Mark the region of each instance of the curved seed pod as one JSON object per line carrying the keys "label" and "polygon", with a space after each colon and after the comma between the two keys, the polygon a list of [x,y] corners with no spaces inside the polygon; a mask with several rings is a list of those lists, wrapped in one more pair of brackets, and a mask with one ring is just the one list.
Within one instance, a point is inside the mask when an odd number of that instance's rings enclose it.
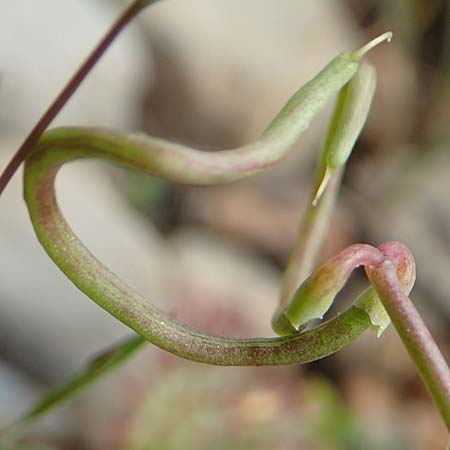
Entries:
{"label": "curved seed pod", "polygon": [[378,265],[386,259],[381,252],[370,245],[362,244],[354,244],[327,261],[302,283],[295,293],[291,302],[287,308],[275,315],[272,324],[274,331],[281,335],[288,335],[298,331],[304,325],[314,319],[321,319],[331,306],[337,293],[342,289],[354,269],[362,265]]}
{"label": "curved seed pod", "polygon": [[[374,326],[383,327],[371,313],[371,308],[377,309],[374,295],[365,293],[357,306],[351,307],[341,315],[310,331],[281,338],[232,339],[205,334],[173,320],[161,311],[149,304],[98,261],[78,239],[64,219],[57,204],[54,183],[59,168],[67,161],[89,157],[105,158],[124,166],[138,169],[179,181],[203,184],[231,181],[266,168],[282,156],[308,125],[312,117],[322,108],[330,94],[357,68],[360,58],[375,45],[392,36],[387,32],[356,52],[340,55],[291,99],[256,143],[206,156],[199,151],[153,138],[130,138],[109,132],[80,129],[62,129],[48,134],[36,145],[25,166],[25,197],[38,238],[49,255],[74,284],[100,306],[140,334],[97,359],[88,368],[54,391],[24,417],[25,421],[39,415],[124,360],[143,344],[143,338],[168,351],[190,360],[219,365],[240,365],[285,364],[311,361],[328,355],[343,347],[370,326],[369,316]],[[313,318],[321,317],[327,310],[355,267],[364,264],[368,276],[387,309],[405,345],[418,368],[449,429],[450,425],[450,371],[427,329],[405,292],[409,292],[415,280],[414,260],[408,250],[398,243],[386,243],[378,249],[362,244],[352,246],[324,264],[299,287],[290,305],[275,318],[275,328],[282,334],[290,334]],[[329,172],[344,165],[354,143],[353,137],[363,125],[368,106],[362,104],[361,115],[354,122],[346,107],[348,99],[356,98],[349,85],[343,91],[337,107],[338,116],[348,117],[347,128],[336,122],[335,134],[341,145],[327,152],[325,178],[318,191],[318,198],[326,185]],[[129,11],[130,15],[153,2],[148,0],[135,0]],[[3,180],[7,180],[20,160],[20,152]],[[363,99],[373,95],[374,84],[369,83]],[[364,74],[362,66],[358,74]]]}
{"label": "curved seed pod", "polygon": [[239,365],[282,364],[311,361],[336,351],[366,329],[370,323],[366,314],[353,307],[344,314],[321,326],[315,331],[283,339],[256,339],[246,340],[222,338],[201,333],[175,321],[147,302],[112,273],[86,249],[67,224],[57,204],[54,183],[59,168],[66,162],[82,158],[102,158],[125,167],[143,171],[174,181],[198,184],[211,184],[235,180],[267,168],[283,157],[317,112],[324,107],[329,98],[339,91],[355,73],[366,50],[344,53],[336,57],[320,73],[297,92],[268,127],[257,142],[239,148],[213,153],[208,153],[152,137],[134,136],[128,137],[111,131],[80,128],[62,128],[45,133],[26,162],[24,174],[24,194],[35,231],[47,253],[76,286],[103,308],[151,342],[175,354],[192,360],[221,365]]}
{"label": "curved seed pod", "polygon": [[[324,145],[323,156],[324,171],[322,180],[318,187],[312,203],[316,206],[332,177],[335,170],[344,166],[365,123],[376,87],[376,72],[374,67],[366,62],[362,62],[355,76],[340,91],[333,116]],[[393,36],[392,32],[387,32],[374,39],[358,50],[354,51],[351,55],[353,59],[359,60],[370,50],[384,41],[390,42]]]}
{"label": "curved seed pod", "polygon": [[[362,295],[362,300],[337,317],[310,331],[280,338],[233,339],[205,334],[173,320],[161,311],[148,303],[99,262],[78,239],[63,217],[57,203],[54,184],[57,172],[64,163],[75,159],[91,157],[104,158],[123,166],[145,171],[175,181],[200,184],[210,184],[234,180],[267,168],[283,156],[330,97],[344,86],[337,104],[335,121],[326,144],[324,180],[319,187],[317,197],[323,192],[332,171],[344,165],[365,120],[375,85],[375,74],[368,64],[359,67],[359,60],[374,46],[393,36],[386,32],[355,52],[339,55],[312,80],[297,92],[256,142],[242,147],[211,154],[150,137],[129,137],[104,130],[62,129],[47,133],[36,145],[26,163],[24,181],[24,193],[32,222],[40,242],[53,260],[75,285],[100,306],[141,335],[120,344],[98,358],[82,372],[52,392],[23,418],[24,422],[39,415],[127,358],[147,340],[162,348],[187,359],[216,365],[239,365],[286,364],[312,361],[333,353],[347,344],[372,324],[381,327],[371,314],[371,308],[377,309],[375,296],[371,293]],[[283,334],[291,334],[313,318],[321,317],[327,310],[355,267],[365,265],[367,274],[387,309],[450,428],[450,371],[427,330],[405,293],[411,289],[415,278],[414,262],[407,248],[394,242],[381,245],[378,249],[362,244],[351,246],[324,264],[299,287],[290,305],[275,318],[275,326]],[[138,12],[157,0],[135,0],[80,71],[68,85],[43,117],[0,178],[0,190],[4,187],[28,151],[124,25]],[[358,69],[356,78],[346,85]]]}
{"label": "curved seed pod", "polygon": [[[388,260],[395,264],[398,278],[404,290],[405,294],[409,294],[414,284],[415,278],[415,263],[412,255],[408,248],[399,242],[389,242],[381,245],[377,248],[363,244],[357,244],[350,246],[334,257],[328,260],[320,267],[298,288],[289,306],[275,315],[272,322],[273,330],[281,335],[289,335],[297,332],[312,319],[321,319],[331,306],[335,297],[345,284],[353,270],[357,267],[362,265],[366,267],[366,271],[371,267],[378,267]],[[389,324],[390,320],[373,287],[369,287],[355,301],[355,307],[363,310],[369,315],[373,327],[376,327],[379,336]]]}
{"label": "curved seed pod", "polygon": [[[370,320],[365,312],[354,307],[314,330],[285,338],[230,339],[200,332],[174,320],[162,311],[150,304],[141,296],[128,286],[92,255],[76,236],[62,215],[57,203],[54,185],[57,172],[63,162],[90,153],[90,146],[80,141],[77,146],[62,147],[64,151],[57,147],[43,147],[27,160],[24,173],[25,187],[24,194],[35,231],[45,250],[57,265],[77,287],[100,306],[149,341],[163,349],[190,360],[218,365],[274,365],[306,362],[322,358],[338,350],[349,343],[370,326]],[[119,148],[117,154],[113,151],[117,147],[104,146],[113,152],[109,156],[113,161],[126,159],[128,153]],[[101,145],[94,132],[89,138],[89,143],[97,148]]]}
{"label": "curved seed pod", "polygon": [[[103,158],[132,169],[144,171],[171,181],[201,185],[205,185],[229,182],[246,177],[266,169],[282,159],[308,126],[315,115],[323,109],[328,101],[351,79],[358,69],[359,61],[350,52],[338,55],[315,77],[298,90],[262,134],[257,141],[240,147],[211,153],[143,134],[128,135],[104,129],[82,128],[58,128],[44,133],[33,150],[34,154],[46,151],[49,165],[82,158]],[[59,151],[47,152],[48,149],[64,150],[64,158]]]}

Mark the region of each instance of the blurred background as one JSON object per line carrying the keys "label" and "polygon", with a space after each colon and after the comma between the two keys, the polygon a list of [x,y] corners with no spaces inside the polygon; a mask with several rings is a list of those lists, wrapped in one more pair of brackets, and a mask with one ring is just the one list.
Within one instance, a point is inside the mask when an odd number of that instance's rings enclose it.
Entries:
{"label": "blurred background", "polygon": [[[255,139],[292,94],[340,51],[353,50],[387,29],[394,31],[394,39],[369,54],[379,73],[379,83],[370,117],[349,163],[335,214],[321,256],[321,261],[352,243],[400,240],[409,246],[416,258],[418,278],[412,297],[446,357],[450,360],[450,250],[450,2],[446,0],[319,0],[312,2],[293,0],[170,0],[147,9],[114,46],[58,118],[55,125],[89,125],[144,132],[212,151],[241,145]],[[131,361],[25,431],[19,445],[4,450],[176,450],[180,449],[443,450],[449,436],[392,326],[380,339],[369,332],[340,352],[324,360],[304,366],[265,368],[216,368],[183,361],[150,345]],[[141,293],[181,320],[217,334],[236,336],[272,335],[269,320],[277,302],[281,276],[311,189],[313,169],[333,105],[317,117],[287,158],[269,172],[232,185],[206,188],[173,185],[145,175],[131,173],[91,161],[72,164],[63,170],[58,182],[59,200],[71,224],[91,250]],[[50,387],[87,362],[94,354],[130,332],[72,287],[47,258],[33,234],[22,198],[21,176],[16,176],[0,200],[0,426],[12,421]],[[42,112],[125,4],[110,0],[39,0],[39,7],[29,0],[3,3],[0,18],[0,169],[5,165]],[[361,272],[354,276],[334,312],[342,310],[367,283]]]}

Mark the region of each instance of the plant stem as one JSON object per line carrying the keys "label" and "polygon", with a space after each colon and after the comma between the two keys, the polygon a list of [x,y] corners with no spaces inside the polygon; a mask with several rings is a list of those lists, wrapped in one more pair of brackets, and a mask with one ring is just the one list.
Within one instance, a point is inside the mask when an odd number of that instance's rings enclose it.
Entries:
{"label": "plant stem", "polygon": [[404,292],[398,280],[395,267],[391,261],[387,260],[382,265],[365,267],[367,274],[374,287],[421,376],[442,416],[447,427],[450,432],[450,369],[425,324],[409,298]]}
{"label": "plant stem", "polygon": [[301,284],[312,272],[316,263],[318,254],[323,243],[324,237],[328,229],[330,218],[333,211],[342,176],[342,171],[338,170],[334,172],[331,179],[326,188],[324,195],[322,195],[315,206],[313,204],[313,199],[318,186],[323,178],[324,167],[322,164],[318,171],[317,180],[303,217],[296,240],[285,271],[283,276],[279,307],[281,309],[287,307],[291,300],[295,291]]}
{"label": "plant stem", "polygon": [[[323,244],[324,238],[329,226],[330,217],[333,211],[344,170],[335,170],[326,184],[322,195],[318,196],[317,193],[322,185],[327,169],[325,158],[328,135],[324,147],[319,155],[316,172],[316,177],[311,195],[302,219],[294,246],[288,261],[286,269],[283,275],[279,302],[278,311],[285,309],[291,301],[296,290],[312,272],[317,261],[318,254]],[[334,115],[329,127],[328,136],[333,128],[333,123],[339,115],[339,108],[336,104]]]}
{"label": "plant stem", "polygon": [[139,336],[133,336],[121,342],[120,342],[99,355],[83,369],[52,389],[43,397],[26,413],[20,418],[1,431],[0,437],[4,439],[16,433],[19,428],[29,422],[39,417],[68,399],[72,397],[80,391],[124,362],[128,359],[146,343],[146,340]]}
{"label": "plant stem", "polygon": [[[329,225],[330,217],[334,207],[346,162],[350,155],[366,121],[375,91],[377,78],[375,68],[367,62],[363,62],[351,80],[342,87],[337,98],[333,113],[317,166],[317,174],[313,194],[306,210],[293,251],[290,257],[283,280],[280,301],[279,311],[285,309],[293,297],[295,291],[311,273],[314,268],[319,251]],[[390,32],[386,33],[354,53],[364,52],[391,36]]]}
{"label": "plant stem", "polygon": [[0,196],[3,191],[18,168],[31,152],[33,148],[43,133],[55,118],[82,83],[105,52],[130,21],[143,9],[159,0],[136,0],[129,6],[117,20],[81,66],[79,68],[33,128],[3,172],[0,176]]}

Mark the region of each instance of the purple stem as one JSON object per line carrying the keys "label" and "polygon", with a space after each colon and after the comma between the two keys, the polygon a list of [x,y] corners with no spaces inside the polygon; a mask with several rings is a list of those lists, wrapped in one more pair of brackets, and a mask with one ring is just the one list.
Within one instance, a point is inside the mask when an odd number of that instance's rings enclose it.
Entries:
{"label": "purple stem", "polygon": [[144,1],[140,0],[136,0],[128,7],[112,26],[104,37],[69,81],[53,102],[45,112],[26,138],[3,172],[0,176],[0,196],[3,191],[22,162],[26,159],[41,136],[65,105],[115,39],[131,20],[143,9],[158,0]]}
{"label": "purple stem", "polygon": [[365,267],[367,274],[416,366],[436,405],[439,409],[449,431],[450,431],[450,369],[425,324],[408,296],[404,293],[401,285],[397,278],[396,269],[393,263],[387,259],[383,264]]}

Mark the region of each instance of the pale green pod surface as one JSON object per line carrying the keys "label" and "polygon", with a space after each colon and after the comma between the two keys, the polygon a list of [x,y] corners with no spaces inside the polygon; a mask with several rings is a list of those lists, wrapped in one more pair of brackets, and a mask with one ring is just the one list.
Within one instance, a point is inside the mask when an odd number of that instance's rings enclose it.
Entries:
{"label": "pale green pod surface", "polygon": [[347,85],[342,89],[338,98],[338,103],[337,108],[339,112],[335,117],[336,119],[330,128],[325,147],[325,162],[329,169],[334,170],[343,166],[347,161],[366,121],[374,94],[375,93],[377,77],[375,68],[369,62],[362,62],[358,70],[355,75]]}
{"label": "pale green pod surface", "polygon": [[339,280],[332,280],[329,284],[327,281],[325,286],[317,286],[318,282],[317,277],[311,276],[301,285],[295,293],[290,307],[287,308],[284,314],[297,331],[303,326],[312,320],[317,319],[322,319],[324,315],[332,305],[335,297],[345,282],[346,278]]}
{"label": "pale green pod surface", "polygon": [[377,335],[379,338],[389,325],[391,321],[389,316],[381,302],[374,288],[371,286],[359,295],[354,304],[358,308],[364,311],[369,315],[373,329],[377,332]]}
{"label": "pale green pod surface", "polygon": [[339,263],[335,260],[331,260],[331,264],[327,263],[312,275],[306,279],[296,291],[289,306],[275,314],[272,321],[272,327],[275,332],[280,335],[289,335],[300,331],[311,321],[315,319],[322,319],[324,315],[332,305],[337,294],[342,288],[350,275],[352,268],[347,266],[346,262],[342,267],[337,267]]}
{"label": "pale green pod surface", "polygon": [[[293,144],[308,125],[313,117],[322,109],[330,97],[334,95],[354,77],[366,53],[382,42],[392,38],[392,32],[386,32],[359,49],[355,51],[342,53],[337,56],[321,70],[317,76],[307,83],[292,97],[281,111],[275,118],[263,134],[263,140],[269,138],[276,148],[277,141],[287,141]],[[366,68],[360,76],[370,76]],[[371,97],[366,108],[370,107]]]}
{"label": "pale green pod surface", "polygon": [[284,141],[287,139],[292,142],[295,142],[300,134],[306,129],[314,116],[322,109],[332,96],[336,95],[339,91],[356,73],[360,63],[351,52],[346,52],[338,55],[325,66],[313,79],[308,82],[294,94],[285,106],[274,119],[264,133],[263,138],[270,138],[276,146],[278,140]]}
{"label": "pale green pod surface", "polygon": [[391,40],[392,32],[386,32],[359,49],[347,55],[351,60],[359,62],[358,69],[355,75],[340,91],[332,120],[327,135],[324,146],[322,159],[323,169],[323,178],[318,187],[312,203],[315,207],[325,190],[335,170],[344,166],[365,123],[376,87],[376,72],[373,66],[366,62],[360,62],[364,55],[373,48],[382,42]]}

